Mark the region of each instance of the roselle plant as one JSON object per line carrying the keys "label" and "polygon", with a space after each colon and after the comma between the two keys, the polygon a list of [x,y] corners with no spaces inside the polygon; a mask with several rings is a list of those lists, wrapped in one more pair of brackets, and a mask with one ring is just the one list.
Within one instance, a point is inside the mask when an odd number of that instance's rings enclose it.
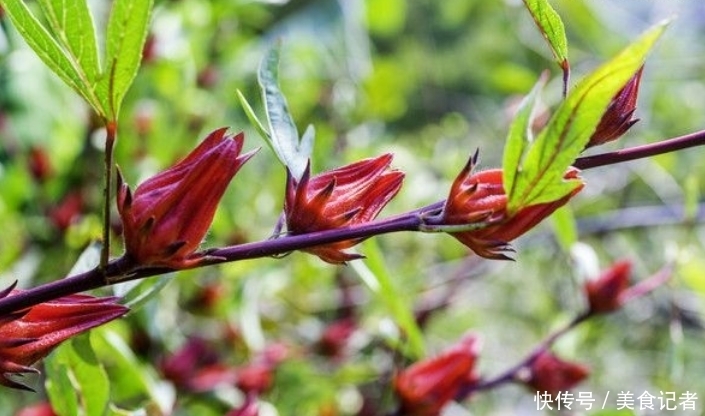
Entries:
{"label": "roselle plant", "polygon": [[[398,168],[394,152],[365,155],[345,164],[330,156],[318,170],[316,130],[310,125],[301,136],[279,84],[279,65],[286,42],[269,45],[256,73],[266,121],[261,121],[246,92],[232,90],[251,124],[214,128],[202,135],[202,119],[192,119],[194,149],[174,156],[161,171],[139,176],[133,162],[156,150],[146,143],[156,117],[147,105],[136,107],[134,135],[123,138],[125,100],[141,66],[155,65],[159,39],[149,29],[152,16],[168,13],[168,5],[139,0],[117,0],[102,8],[84,0],[24,2],[20,0],[1,0],[5,33],[17,33],[52,72],[81,97],[91,112],[88,142],[100,140],[103,160],[100,243],[89,245],[72,270],[51,269],[55,276],[43,283],[13,282],[0,293],[0,382],[4,388],[45,392],[49,404],[36,407],[57,414],[226,414],[233,415],[282,414],[438,415],[460,402],[470,410],[483,394],[517,383],[531,395],[555,404],[590,376],[590,365],[563,356],[556,344],[603,316],[615,312],[663,286],[675,272],[669,263],[647,278],[630,284],[633,261],[621,259],[574,290],[583,303],[526,354],[494,375],[481,368],[485,353],[481,334],[469,326],[436,353],[427,351],[429,319],[447,309],[466,280],[462,272],[452,278],[439,298],[416,302],[398,294],[405,283],[386,267],[383,254],[413,256],[401,250],[378,248],[375,237],[406,232],[447,234],[463,251],[463,269],[474,270],[480,258],[500,263],[533,248],[515,244],[556,211],[575,229],[567,207],[592,185],[586,170],[699,146],[705,141],[703,132],[602,153],[592,148],[619,140],[637,121],[637,99],[643,74],[648,72],[647,56],[669,23],[658,23],[573,85],[565,30],[560,17],[547,1],[527,0],[523,3],[550,49],[561,72],[562,98],[541,121],[539,99],[551,76],[544,71],[516,109],[508,125],[500,167],[487,168],[481,160],[492,156],[482,150],[456,149],[467,161],[451,168],[455,172],[442,200],[383,214],[405,193],[417,192],[407,184],[414,173]],[[258,312],[261,287],[244,285],[238,307],[220,315],[215,311],[227,302],[225,270],[264,276],[273,273],[271,263],[288,264],[292,252],[304,252],[318,263],[302,273],[315,280],[323,266],[335,270],[335,282],[325,296],[333,303],[332,318],[315,336],[265,336],[266,325],[276,326],[276,316]],[[189,334],[189,323],[154,307],[177,271],[190,277],[197,289],[183,309],[217,317],[217,334]],[[281,164],[277,208],[266,214],[251,208],[262,204],[254,194],[231,202],[228,191],[250,181],[262,193],[265,181],[256,169],[266,156],[256,154],[257,140],[244,129],[253,129]],[[218,208],[257,223],[255,216],[278,215],[268,236],[257,238],[231,229],[227,244],[213,243],[208,234],[223,228]],[[371,296],[378,298],[394,334],[372,336],[365,330],[364,303],[349,270],[355,271]],[[88,204],[81,189],[66,189],[65,201],[46,214],[63,233]],[[39,184],[52,180],[50,157],[41,147],[30,147],[30,173]],[[172,328],[181,332],[180,347],[154,348],[154,334]],[[215,68],[205,67],[195,78],[204,89],[218,82]],[[119,158],[121,142],[130,139],[141,143],[132,157]],[[351,350],[378,357],[356,368]],[[168,132],[152,146],[170,153],[172,138]],[[28,377],[45,365],[44,387]],[[316,366],[343,369],[322,376],[313,372]],[[85,187],[100,187],[96,174],[80,184]],[[214,36],[211,54],[218,56],[220,40]],[[113,296],[82,294],[113,289]],[[306,396],[294,409],[292,395]],[[306,314],[294,307],[287,314]],[[243,260],[261,259],[261,266]]]}

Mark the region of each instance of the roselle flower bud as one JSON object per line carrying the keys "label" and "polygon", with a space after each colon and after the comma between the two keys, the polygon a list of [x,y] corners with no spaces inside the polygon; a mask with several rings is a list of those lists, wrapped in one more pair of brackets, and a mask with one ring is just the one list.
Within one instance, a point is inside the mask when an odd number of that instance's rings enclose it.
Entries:
{"label": "roselle flower bud", "polygon": [[195,253],[209,228],[214,216],[218,203],[231,180],[244,163],[252,157],[253,152],[240,156],[245,136],[241,133],[235,136],[226,135],[226,127],[213,132],[183,160],[139,185],[133,194],[118,171],[117,206],[122,221],[126,254],[139,265],[178,268],[188,267],[198,264],[205,256]]}
{"label": "roselle flower bud", "polygon": [[632,286],[629,282],[632,266],[631,262],[626,260],[616,262],[596,279],[585,282],[584,289],[588,302],[590,314],[595,314],[608,313],[616,310],[620,308],[627,302],[632,299],[646,295],[667,281],[671,275],[671,271],[670,267],[666,267],[648,278]]}
{"label": "roselle flower bud", "polygon": [[[30,366],[47,355],[59,344],[69,338],[124,315],[130,309],[115,303],[116,298],[97,298],[85,295],[71,295],[36,305],[29,309],[0,317],[0,384],[14,388],[28,390],[32,389],[9,378],[11,374],[19,375],[38,371]],[[23,291],[9,289],[0,294],[0,298],[16,295]]]}
{"label": "roselle flower bud", "polygon": [[590,313],[607,313],[620,308],[623,303],[623,296],[628,288],[632,265],[629,261],[624,260],[614,264],[614,265],[602,273],[597,279],[586,282],[584,286],[584,290],[588,300],[589,308]]}
{"label": "roselle flower bud", "polygon": [[399,373],[394,380],[394,387],[401,403],[402,410],[401,414],[417,416],[437,416],[448,403],[477,382],[478,378],[474,373],[474,369],[479,351],[479,342],[474,335],[466,335],[459,342],[436,357],[419,361]]}
{"label": "roselle flower bud", "polygon": [[[288,173],[286,196],[284,209],[288,231],[292,234],[300,234],[333,229],[369,222],[374,219],[383,208],[397,193],[401,187],[404,176],[402,172],[388,169],[392,160],[392,154],[385,154],[376,158],[367,159],[311,177],[309,165],[299,182]],[[307,252],[317,255],[323,260],[330,263],[341,263],[362,257],[356,254],[347,253],[342,251],[359,243],[359,239],[339,242],[306,249]]]}
{"label": "roselle flower bud", "polygon": [[588,368],[582,365],[561,360],[549,351],[544,351],[535,359],[531,363],[528,368],[528,374],[524,379],[520,379],[529,389],[535,392],[547,393],[554,397],[558,392],[569,390],[578,384],[588,376],[589,372]]}
{"label": "roselle flower bud", "polygon": [[[555,201],[527,206],[512,215],[507,212],[507,197],[504,190],[502,169],[493,169],[472,173],[477,159],[474,155],[469,161],[453,183],[442,214],[444,225],[460,225],[486,222],[488,226],[475,230],[449,233],[480,256],[491,259],[511,259],[504,252],[512,250],[508,243],[525,233],[566,203],[583,188],[582,184],[568,195]],[[571,166],[564,176],[564,179],[577,179],[579,171]]]}
{"label": "roselle flower bud", "polygon": [[617,139],[629,130],[639,119],[631,119],[636,109],[636,104],[640,82],[643,70],[643,65],[632,77],[622,89],[617,93],[608,106],[586,147],[590,147],[603,144]]}

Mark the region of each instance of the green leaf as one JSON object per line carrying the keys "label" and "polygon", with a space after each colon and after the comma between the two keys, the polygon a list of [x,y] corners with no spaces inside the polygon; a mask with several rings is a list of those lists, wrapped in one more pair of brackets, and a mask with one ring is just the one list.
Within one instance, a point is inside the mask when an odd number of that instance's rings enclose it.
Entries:
{"label": "green leaf", "polygon": [[279,159],[292,173],[297,179],[301,177],[305,169],[313,147],[314,133],[312,126],[308,127],[300,142],[297,129],[290,114],[286,100],[278,85],[278,68],[280,56],[280,45],[271,48],[260,64],[258,75],[258,81],[262,91],[269,128],[269,134],[264,138],[269,140],[269,144]]}
{"label": "green leaf", "polygon": [[150,400],[150,407],[155,406],[161,414],[167,414],[173,409],[175,397],[173,389],[168,383],[160,383],[151,368],[143,365],[130,349],[123,339],[113,330],[104,327],[96,329],[92,332],[97,355],[107,363],[111,378],[116,386],[116,391],[138,395],[144,393]]}
{"label": "green leaf", "polygon": [[542,34],[547,41],[558,64],[563,70],[566,78],[569,71],[568,53],[567,40],[564,25],[560,17],[550,4],[548,0],[524,0],[525,5]]}
{"label": "green leaf", "polygon": [[[102,106],[92,90],[92,83],[88,74],[92,69],[87,73],[80,64],[85,63],[89,68],[93,65],[90,51],[78,53],[83,59],[77,61],[73,55],[70,46],[65,49],[38,20],[22,0],[2,0],[0,3],[18,31],[43,62],[69,86],[77,92],[101,115]],[[77,46],[82,43],[88,44],[90,35],[76,34],[72,28],[70,38],[66,35],[65,41],[72,45]],[[79,25],[85,25],[84,16],[75,18],[71,17],[64,20],[65,24],[75,23]]]}
{"label": "green leaf", "polygon": [[271,137],[269,133],[257,116],[249,103],[240,90],[238,89],[236,92],[239,101],[249,121],[254,125],[255,129],[259,135],[263,138],[272,151],[275,151],[274,147],[272,146]]}
{"label": "green leaf", "polygon": [[[304,160],[308,160],[311,154],[312,154],[315,136],[315,129],[313,125],[308,125],[301,139],[298,150],[300,157]],[[305,155],[305,158],[302,157]]]}
{"label": "green leaf", "polygon": [[45,384],[45,388],[53,410],[58,416],[78,415],[78,399],[72,382],[69,376],[68,365],[64,363],[63,357],[60,356],[61,352],[60,347],[44,361],[46,375]]}
{"label": "green leaf", "polygon": [[39,2],[46,18],[54,35],[80,72],[84,85],[90,88],[94,86],[100,73],[97,40],[92,17],[86,0],[40,0]]}
{"label": "green leaf", "polygon": [[513,213],[526,206],[554,201],[567,195],[581,185],[579,180],[564,181],[563,177],[567,169],[584,149],[611,100],[642,65],[646,55],[665,29],[667,23],[663,22],[648,31],[614,58],[601,66],[578,84],[559,107],[545,128],[538,136],[527,152],[522,165],[514,181],[512,193],[508,197],[508,210]]}
{"label": "green leaf", "polygon": [[70,415],[83,414],[87,416],[102,416],[107,409],[110,389],[108,377],[103,368],[97,360],[90,342],[89,333],[76,337],[60,345],[46,361],[47,372],[48,378],[46,388],[53,406],[60,415]]}
{"label": "green leaf", "polygon": [[401,351],[409,358],[418,359],[425,355],[425,348],[422,333],[416,322],[413,309],[413,304],[410,299],[400,295],[403,291],[398,289],[384,261],[384,256],[381,249],[375,240],[367,240],[364,244],[365,259],[349,263],[368,287],[386,307],[394,320],[407,338],[406,348]]}
{"label": "green leaf", "polygon": [[108,24],[106,43],[105,66],[97,87],[97,93],[108,113],[108,117],[112,122],[117,120],[122,101],[136,75],[141,62],[142,54],[147,35],[147,31],[154,0],[121,0],[113,2]]}
{"label": "green leaf", "polygon": [[548,77],[548,73],[544,72],[530,92],[522,101],[510,126],[503,156],[503,186],[507,195],[512,195],[514,189],[515,179],[521,167],[521,163],[527,149],[533,140],[533,136],[531,126],[533,121],[535,105],[539,95],[540,91],[544,86]]}

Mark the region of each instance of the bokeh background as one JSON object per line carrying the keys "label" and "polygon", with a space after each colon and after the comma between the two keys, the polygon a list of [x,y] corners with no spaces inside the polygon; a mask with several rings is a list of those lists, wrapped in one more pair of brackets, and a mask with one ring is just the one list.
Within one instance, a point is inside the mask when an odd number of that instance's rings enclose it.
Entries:
{"label": "bokeh background", "polygon": [[[697,409],[705,409],[705,360],[702,325],[705,265],[701,202],[705,173],[705,149],[694,149],[584,172],[587,186],[561,218],[575,218],[576,228],[549,219],[516,243],[515,262],[481,261],[453,239],[442,235],[394,234],[363,243],[358,249],[372,260],[356,265],[335,268],[301,252],[279,259],[259,259],[151,279],[148,285],[164,286],[129,317],[96,331],[93,342],[111,377],[113,401],[124,409],[149,409],[148,414],[219,415],[236,405],[243,397],[232,384],[197,394],[166,378],[159,363],[195,337],[204,339],[223,365],[239,366],[273,343],[285,344],[292,354],[277,370],[272,388],[262,397],[265,415],[350,415],[359,413],[367,396],[388,410],[394,407],[387,377],[405,361],[393,346],[405,342],[388,307],[392,301],[426,315],[422,326],[428,354],[437,353],[471,330],[483,337],[480,372],[491,377],[517,362],[552,329],[564,324],[585,307],[580,288],[584,279],[623,257],[634,261],[634,280],[644,279],[671,261],[677,265],[668,285],[612,315],[589,322],[562,338],[554,349],[560,356],[589,365],[593,375],[577,389],[592,392],[598,401],[621,392],[698,392]],[[210,131],[223,126],[246,133],[248,150],[265,145],[248,122],[235,95],[239,88],[263,117],[256,75],[259,62],[274,41],[282,44],[280,82],[300,132],[311,123],[317,130],[312,168],[317,172],[385,152],[394,152],[394,166],[406,172],[405,187],[382,215],[402,212],[445,198],[449,185],[472,152],[479,148],[483,167],[499,167],[512,109],[545,69],[552,74],[542,100],[547,112],[560,102],[560,71],[521,1],[444,0],[333,0],[251,1],[157,0],[143,65],[123,107],[116,158],[129,183],[135,184],[177,160]],[[1,20],[0,51],[0,285],[19,279],[22,288],[64,277],[87,245],[101,235],[102,133],[79,98],[46,69],[21,40],[7,19]],[[705,126],[705,4],[696,0],[554,0],[567,29],[573,84],[657,21],[673,17],[673,22],[646,62],[636,116],[641,119],[624,138],[589,153],[648,143],[696,131]],[[266,146],[237,176],[221,204],[205,247],[268,239],[281,210],[286,172]],[[451,415],[537,415],[532,394],[519,386],[505,386],[451,407]],[[337,359],[314,351],[326,326],[343,316],[354,317],[356,330]],[[43,400],[42,377],[29,377],[38,394],[0,390],[0,415],[12,415],[23,406]],[[384,298],[362,282],[369,271],[389,276],[397,300]],[[110,2],[92,1],[95,16],[103,16]],[[586,414],[625,415],[611,402],[612,413],[591,411]],[[116,360],[115,344],[130,350]],[[101,293],[125,293],[124,286]]]}

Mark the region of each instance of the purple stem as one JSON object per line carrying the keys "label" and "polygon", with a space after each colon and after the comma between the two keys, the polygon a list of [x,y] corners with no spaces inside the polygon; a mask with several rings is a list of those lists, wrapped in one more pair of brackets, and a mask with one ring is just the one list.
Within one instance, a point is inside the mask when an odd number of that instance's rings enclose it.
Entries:
{"label": "purple stem", "polygon": [[693,133],[644,145],[628,148],[606,153],[578,158],[573,165],[579,169],[587,169],[629,161],[653,156],[698,146],[705,145],[705,130],[701,130]]}
{"label": "purple stem", "polygon": [[[268,240],[214,249],[205,251],[206,260],[191,268],[198,268],[210,265],[257,258],[277,255],[325,244],[354,239],[360,240],[383,234],[404,231],[417,231],[422,224],[432,224],[433,220],[422,218],[418,209],[411,213],[353,226],[299,235],[291,235]],[[60,297],[122,282],[144,278],[167,273],[174,270],[161,267],[137,268],[127,255],[110,262],[104,269],[98,267],[84,273],[69,277],[32,288],[17,294],[0,299],[0,316],[24,309]]]}
{"label": "purple stem", "polygon": [[[423,214],[439,210],[443,205],[443,200],[425,207],[385,219],[349,227],[293,236],[287,236],[275,239],[210,250],[206,252],[208,259],[193,268],[209,265],[275,255],[325,244],[352,239],[364,239],[382,234],[403,231],[418,231],[420,224],[433,225],[432,220],[422,218]],[[125,281],[145,278],[174,271],[166,268],[137,268],[127,256],[109,262],[103,269],[97,268],[81,274],[55,281],[26,290],[21,293],[0,299],[0,316],[8,314],[57,298]],[[698,146],[705,145],[705,129],[694,133],[649,144],[597,155],[578,158],[573,165],[580,169],[586,169],[638,159]]]}

